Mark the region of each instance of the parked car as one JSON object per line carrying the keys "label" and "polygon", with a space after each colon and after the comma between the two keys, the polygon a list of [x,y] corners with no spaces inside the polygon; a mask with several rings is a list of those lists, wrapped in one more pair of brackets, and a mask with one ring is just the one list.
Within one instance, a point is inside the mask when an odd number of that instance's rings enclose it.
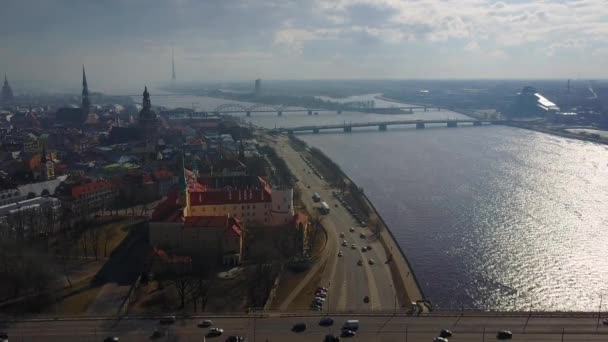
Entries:
{"label": "parked car", "polygon": [[118,337],[114,336],[109,336],[104,339],[104,342],[119,342],[120,339]]}
{"label": "parked car", "polygon": [[245,338],[241,336],[230,336],[224,341],[227,342],[244,342],[245,340]]}
{"label": "parked car", "polygon": [[441,337],[435,337],[433,340],[433,342],[448,342],[448,339]]}
{"label": "parked car", "polygon": [[297,323],[293,325],[292,330],[294,332],[302,332],[306,330],[306,324],[304,323]]}
{"label": "parked car", "polygon": [[496,338],[500,340],[511,339],[512,337],[512,332],[507,330],[502,330],[497,332]]}
{"label": "parked car", "polygon": [[334,321],[331,317],[324,317],[319,321],[319,325],[322,326],[329,326],[333,325]]}

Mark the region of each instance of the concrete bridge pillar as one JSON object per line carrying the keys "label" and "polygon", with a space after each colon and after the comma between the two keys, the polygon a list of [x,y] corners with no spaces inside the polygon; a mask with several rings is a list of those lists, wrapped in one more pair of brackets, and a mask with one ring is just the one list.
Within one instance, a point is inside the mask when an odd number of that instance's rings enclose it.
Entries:
{"label": "concrete bridge pillar", "polygon": [[473,126],[481,126],[482,124],[482,122],[480,121],[474,121],[473,124]]}
{"label": "concrete bridge pillar", "polygon": [[278,116],[282,116],[282,111],[278,111],[277,114],[278,112]]}
{"label": "concrete bridge pillar", "polygon": [[457,127],[457,121],[448,121],[447,123],[447,127],[454,128],[452,127]]}
{"label": "concrete bridge pillar", "polygon": [[319,129],[317,128],[313,128],[313,133],[317,134],[318,132],[319,134]]}
{"label": "concrete bridge pillar", "polygon": [[308,110],[308,115],[312,115],[312,110]]}
{"label": "concrete bridge pillar", "polygon": [[352,126],[344,126],[344,132],[350,133],[351,131],[352,133]]}
{"label": "concrete bridge pillar", "polygon": [[249,111],[247,111],[246,114],[246,116],[250,117],[251,116],[251,112]]}
{"label": "concrete bridge pillar", "polygon": [[378,127],[380,132],[381,131],[386,131],[387,129],[387,125],[385,124],[381,124]]}
{"label": "concrete bridge pillar", "polygon": [[425,123],[421,122],[417,123],[416,124],[416,129],[424,129],[425,127]]}

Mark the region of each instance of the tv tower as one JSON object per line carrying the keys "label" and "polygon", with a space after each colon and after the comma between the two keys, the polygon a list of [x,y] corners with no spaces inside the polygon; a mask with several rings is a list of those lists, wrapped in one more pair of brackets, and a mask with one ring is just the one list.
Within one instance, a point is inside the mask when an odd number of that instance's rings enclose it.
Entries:
{"label": "tv tower", "polygon": [[172,80],[175,81],[176,79],[175,67],[174,58],[174,52],[172,47]]}

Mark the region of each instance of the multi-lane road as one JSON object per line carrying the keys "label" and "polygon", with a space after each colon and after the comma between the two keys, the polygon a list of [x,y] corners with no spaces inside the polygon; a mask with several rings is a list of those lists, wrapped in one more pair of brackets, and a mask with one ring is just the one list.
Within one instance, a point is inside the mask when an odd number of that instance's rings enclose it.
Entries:
{"label": "multi-lane road", "polygon": [[[343,340],[382,342],[405,341],[416,342],[421,341],[430,342],[443,329],[450,329],[454,334],[449,342],[480,341],[496,341],[496,331],[506,329],[512,331],[514,341],[608,341],[608,328],[601,325],[597,326],[597,319],[591,315],[585,318],[544,318],[523,316],[513,317],[474,316],[425,317],[382,316],[333,316],[335,323],[330,327],[322,327],[318,324],[320,317],[236,317],[232,318],[220,317],[205,317],[213,320],[213,326],[224,329],[224,336],[205,339],[209,341],[224,341],[228,335],[236,335],[246,337],[248,341],[322,341],[326,334],[339,334],[342,323],[347,319],[359,319],[360,328],[356,336]],[[160,326],[158,320],[150,319],[97,320],[33,321],[14,323],[0,323],[0,330],[8,333],[10,341],[100,341],[109,336],[119,337],[121,341],[150,341],[153,330],[159,328],[167,334],[158,341],[202,341],[209,328],[198,328],[199,319],[178,319],[174,325]],[[292,325],[300,322],[307,323],[307,329],[300,333],[291,332]]]}
{"label": "multi-lane road", "polygon": [[[380,242],[360,238],[360,232],[369,237],[371,233],[369,229],[360,227],[349,212],[344,208],[332,194],[336,189],[331,188],[325,181],[315,174],[311,168],[303,159],[299,153],[294,150],[285,137],[279,137],[275,146],[278,153],[286,162],[299,181],[303,201],[311,213],[316,211],[320,204],[313,201],[312,196],[316,191],[330,207],[330,213],[323,216],[322,223],[328,234],[328,240],[324,256],[319,263],[326,262],[319,285],[329,288],[328,300],[324,306],[324,310],[345,312],[392,311],[407,303],[397,296],[390,270],[386,262],[387,256]],[[371,250],[363,252],[362,246],[372,246]],[[370,302],[364,303],[364,296],[369,296]],[[347,246],[342,246],[343,239],[347,241]],[[342,251],[343,257],[338,257],[338,251]],[[374,261],[373,265],[368,264],[370,259]],[[358,265],[358,260],[362,260],[362,265]],[[350,232],[352,226],[355,232]],[[356,248],[351,248],[354,243]]]}

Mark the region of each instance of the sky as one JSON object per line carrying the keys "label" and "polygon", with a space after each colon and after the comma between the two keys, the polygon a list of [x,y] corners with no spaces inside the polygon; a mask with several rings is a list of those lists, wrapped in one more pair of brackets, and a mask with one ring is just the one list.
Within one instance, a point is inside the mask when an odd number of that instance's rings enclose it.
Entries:
{"label": "sky", "polygon": [[269,79],[365,79],[488,78],[608,78],[608,0],[501,0],[159,0],[1,0],[0,5],[0,71],[18,83],[46,82],[67,87],[79,87],[82,64],[86,64],[90,89],[104,91],[136,87],[168,81],[171,75],[171,57],[173,49],[178,81],[252,80],[256,78]]}

